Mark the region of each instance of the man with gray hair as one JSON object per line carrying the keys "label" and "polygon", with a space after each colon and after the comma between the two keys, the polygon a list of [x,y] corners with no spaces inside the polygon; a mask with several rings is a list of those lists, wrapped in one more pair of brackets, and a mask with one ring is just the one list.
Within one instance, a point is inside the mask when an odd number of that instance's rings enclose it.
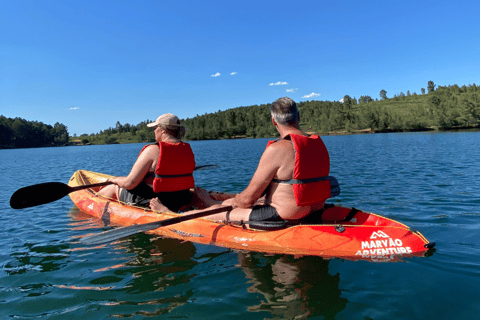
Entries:
{"label": "man with gray hair", "polygon": [[[225,212],[207,217],[213,220],[238,221],[246,222],[250,228],[263,229],[269,230],[269,222],[281,222],[285,220],[296,220],[301,219],[324,207],[325,200],[333,196],[333,183],[330,182],[333,177],[329,177],[330,162],[328,152],[321,138],[317,135],[309,135],[301,130],[299,126],[300,118],[296,102],[287,97],[276,100],[270,107],[272,122],[280,134],[280,138],[269,142],[260,160],[256,171],[246,189],[235,197],[222,202],[214,201],[203,188],[196,188],[197,196],[211,209],[217,206],[232,205],[234,209],[226,213]],[[151,208],[160,211],[171,211],[154,198],[151,203]],[[199,211],[190,211],[186,214],[194,213]]]}
{"label": "man with gray hair", "polygon": [[273,119],[278,123],[285,125],[294,125],[299,122],[299,113],[295,101],[287,97],[283,97],[275,101],[270,107],[271,114]]}

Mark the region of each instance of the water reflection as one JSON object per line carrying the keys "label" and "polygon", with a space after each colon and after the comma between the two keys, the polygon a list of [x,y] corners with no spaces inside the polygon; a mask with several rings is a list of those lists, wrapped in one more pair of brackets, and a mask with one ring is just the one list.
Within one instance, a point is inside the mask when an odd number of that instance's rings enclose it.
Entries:
{"label": "water reflection", "polygon": [[348,299],[341,297],[339,286],[340,278],[338,273],[334,275],[328,274],[328,267],[329,261],[318,257],[308,257],[296,258],[287,255],[267,256],[263,254],[250,252],[244,253],[238,253],[240,267],[252,284],[248,289],[249,293],[261,293],[265,299],[260,304],[248,307],[248,310],[253,312],[264,311],[270,312],[273,317],[293,319],[322,316],[326,318],[334,318],[336,314],[345,309]]}
{"label": "water reflection", "polygon": [[[88,285],[76,289],[103,288],[110,288],[107,292],[103,291],[103,298],[95,303],[108,309],[108,315],[115,317],[132,317],[136,315],[149,316],[156,316],[170,312],[174,309],[183,305],[191,299],[195,292],[189,284],[195,275],[191,271],[198,263],[194,258],[196,254],[196,246],[192,243],[174,239],[156,237],[141,233],[113,244],[94,248],[81,248],[81,250],[94,252],[90,256],[94,264],[101,267],[95,270],[88,280]],[[83,213],[77,209],[72,209],[69,213],[73,220],[71,224],[72,228],[86,234],[90,228],[103,228],[104,222]],[[110,257],[107,261],[95,261],[95,251],[101,251],[102,256],[106,254]],[[120,260],[120,263],[114,262]]]}
{"label": "water reflection", "polygon": [[[192,242],[184,242],[175,239],[161,238],[153,238],[149,235],[139,234],[122,243],[122,247],[129,253],[134,253],[133,259],[128,261],[123,268],[114,271],[116,275],[130,276],[123,288],[117,292],[117,298],[109,302],[110,306],[114,305],[119,306],[111,315],[115,317],[131,317],[136,315],[149,316],[156,316],[170,312],[174,309],[185,304],[193,297],[194,293],[190,286],[182,286],[189,283],[194,276],[190,271],[198,264],[193,258],[196,253],[196,249]],[[119,308],[122,312],[118,313]]]}
{"label": "water reflection", "polygon": [[63,251],[69,247],[65,244],[55,245],[37,245],[39,244],[29,242],[15,248],[15,251],[10,254],[11,260],[4,263],[3,270],[9,275],[23,274],[29,271],[48,272],[58,270],[66,263],[65,259],[69,256]]}
{"label": "water reflection", "polygon": [[[199,256],[195,256],[197,252],[194,243],[165,238],[155,238],[150,235],[138,234],[118,243],[114,246],[125,254],[131,254],[128,260],[119,265],[115,264],[109,267],[96,270],[99,276],[89,282],[94,286],[107,286],[121,279],[113,280],[117,277],[128,278],[116,291],[115,299],[109,299],[108,306],[115,306],[114,312],[108,314],[118,317],[131,317],[136,315],[155,316],[168,313],[194,299],[198,289],[192,284],[197,273],[190,271],[196,267],[202,270],[211,262],[229,251]],[[339,274],[331,275],[328,271],[329,261],[318,257],[308,257],[296,258],[286,255],[269,256],[261,253],[251,252],[238,252],[238,266],[245,274],[248,281],[248,292],[262,295],[261,302],[257,305],[247,306],[249,312],[270,312],[273,317],[294,318],[321,316],[332,318],[346,307],[348,300],[342,297],[339,287],[340,278]],[[80,212],[71,212],[72,217],[76,217],[79,223],[71,223],[74,228],[83,229],[86,223],[96,227],[102,227],[103,222],[97,219],[91,220]],[[123,311],[119,314],[118,307]]]}

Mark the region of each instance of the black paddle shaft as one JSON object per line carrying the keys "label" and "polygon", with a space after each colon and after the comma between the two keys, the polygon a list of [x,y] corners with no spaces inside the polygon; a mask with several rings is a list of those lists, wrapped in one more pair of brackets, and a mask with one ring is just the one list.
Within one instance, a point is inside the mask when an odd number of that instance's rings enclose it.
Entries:
{"label": "black paddle shaft", "polygon": [[112,184],[111,182],[105,182],[94,184],[72,187],[60,182],[47,182],[18,189],[12,196],[10,200],[10,206],[14,209],[19,209],[31,207],[56,201],[62,198],[72,192]]}

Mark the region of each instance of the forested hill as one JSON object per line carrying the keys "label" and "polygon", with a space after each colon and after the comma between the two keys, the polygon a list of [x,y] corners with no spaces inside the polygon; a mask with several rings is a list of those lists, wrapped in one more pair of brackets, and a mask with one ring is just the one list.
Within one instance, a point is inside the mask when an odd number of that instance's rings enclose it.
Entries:
{"label": "forested hill", "polygon": [[[436,90],[433,81],[428,81],[428,94],[423,88],[421,94],[400,93],[389,98],[385,90],[380,91],[380,100],[367,96],[357,98],[346,95],[341,101],[307,101],[298,103],[301,121],[300,125],[305,131],[323,134],[337,134],[367,132],[389,132],[435,130],[443,130],[455,128],[480,128],[480,89],[475,84],[467,86],[439,86]],[[182,120],[187,129],[185,140],[226,139],[244,137],[274,137],[279,135],[272,124],[268,104],[244,106],[209,114],[200,115]],[[11,147],[25,147],[65,145],[69,139],[68,128],[57,122],[53,127],[39,122],[30,122],[19,118],[11,119],[0,116],[0,148]],[[116,123],[115,128],[109,128],[96,134],[76,136],[70,137],[70,143],[81,144],[104,144],[150,142],[154,142],[154,131],[145,125],[153,120],[147,120],[136,125]]]}
{"label": "forested hill", "polygon": [[[466,128],[479,127],[480,121],[480,89],[475,84],[468,86],[439,86],[435,91],[435,86],[431,80],[428,84],[428,93],[417,94],[401,93],[389,99],[385,90],[380,91],[380,100],[376,100],[369,96],[362,96],[358,99],[346,95],[343,99],[343,103],[338,101],[307,101],[298,103],[302,130],[324,134],[337,134],[361,132],[396,132],[403,131],[444,130],[454,128]],[[269,110],[269,104],[244,106],[209,114],[199,115],[181,121],[187,127],[186,140],[198,140],[246,137],[274,137],[278,135],[271,121]],[[134,126],[128,124],[124,125],[117,122],[116,128],[110,128],[98,134],[78,137],[85,143],[101,144],[106,143],[154,142],[154,132],[145,124],[152,121],[146,121]]]}
{"label": "forested hill", "polygon": [[66,126],[58,122],[53,126],[36,121],[30,121],[20,118],[8,118],[0,115],[0,149],[11,148],[23,148],[61,146],[69,144],[69,134]]}

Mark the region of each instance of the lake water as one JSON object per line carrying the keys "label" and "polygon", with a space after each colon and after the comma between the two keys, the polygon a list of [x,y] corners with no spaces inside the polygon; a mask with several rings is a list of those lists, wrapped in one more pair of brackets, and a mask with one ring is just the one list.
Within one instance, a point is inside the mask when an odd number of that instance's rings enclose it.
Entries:
{"label": "lake water", "polygon": [[[235,251],[213,246],[201,245],[142,234],[132,236],[118,244],[92,248],[76,243],[79,236],[104,230],[101,222],[79,211],[67,197],[53,203],[21,210],[12,210],[9,205],[10,196],[20,187],[50,181],[67,182],[75,170],[82,169],[118,175],[127,175],[142,145],[138,144],[7,150],[0,150],[0,264],[0,319],[142,319],[148,317],[163,319],[388,319],[479,319],[480,310],[480,132],[458,133],[398,133],[323,137],[331,156],[331,174],[339,178],[342,194],[328,202],[358,208],[383,215],[409,225],[437,244],[434,254],[424,258],[410,258],[398,263],[355,262],[338,259],[327,260],[317,257],[296,258],[289,256]],[[196,184],[208,189],[239,192],[246,186],[254,171],[267,140],[262,139],[191,142],[198,164],[219,164],[219,169],[195,172]]]}

